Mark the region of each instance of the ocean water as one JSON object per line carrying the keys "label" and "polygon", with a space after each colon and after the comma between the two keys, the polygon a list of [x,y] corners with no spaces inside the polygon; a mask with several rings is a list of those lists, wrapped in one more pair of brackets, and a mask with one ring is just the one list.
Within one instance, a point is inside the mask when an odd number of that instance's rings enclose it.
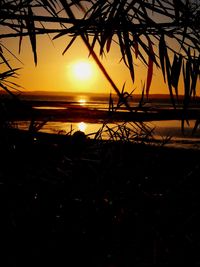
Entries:
{"label": "ocean water", "polygon": [[[71,107],[75,108],[80,107],[87,109],[94,110],[108,110],[109,106],[109,95],[90,94],[78,93],[80,94],[64,93],[60,94],[56,93],[46,93],[41,93],[23,94],[19,97],[23,100],[32,102],[35,109],[43,110],[44,109],[65,109]],[[195,123],[194,119],[185,124],[184,133],[181,128],[181,121],[175,120],[162,120],[160,121],[151,121],[144,124],[153,131],[153,137],[152,142],[156,141],[164,142],[168,140],[166,145],[184,148],[200,149],[200,125],[193,135],[193,130]],[[82,121],[70,122],[49,121],[38,131],[43,132],[67,135],[65,134],[72,134],[76,131],[81,130],[90,138],[94,138],[97,132],[103,129],[101,136],[104,139],[117,138],[117,134],[112,134],[118,130],[120,137],[120,133],[124,128],[124,123],[114,122],[104,125],[103,123],[95,122],[90,123]],[[154,96],[144,105],[149,108],[155,107],[161,109],[165,108],[170,109],[172,108],[169,98],[158,96]],[[129,136],[135,136],[135,133],[139,131],[135,123],[131,122],[132,123],[126,123],[126,128],[129,129]],[[17,121],[15,123],[17,128],[24,129],[28,129],[30,124],[28,121]],[[131,106],[137,106],[139,98],[137,96],[132,99]],[[193,108],[198,108],[198,106],[195,102]],[[123,111],[122,107],[121,111]]]}

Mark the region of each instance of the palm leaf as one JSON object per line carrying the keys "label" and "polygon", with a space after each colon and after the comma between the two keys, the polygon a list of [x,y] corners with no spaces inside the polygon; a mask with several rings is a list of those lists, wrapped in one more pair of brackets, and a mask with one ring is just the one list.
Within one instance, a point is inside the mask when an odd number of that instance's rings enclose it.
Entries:
{"label": "palm leaf", "polygon": [[31,7],[29,5],[28,10],[28,17],[26,19],[26,24],[29,35],[30,40],[32,48],[32,53],[33,51],[35,65],[37,65],[37,56],[36,41],[36,37],[35,26],[33,14]]}
{"label": "palm leaf", "polygon": [[153,72],[153,63],[154,63],[152,59],[152,58],[154,54],[153,47],[150,39],[148,40],[149,44],[149,52],[150,50],[148,65],[147,81],[146,88],[146,93],[148,99],[148,97],[150,88],[152,80]]}
{"label": "palm leaf", "polygon": [[161,68],[163,75],[165,83],[166,82],[165,67],[165,52],[164,52],[166,49],[166,45],[163,33],[160,38],[159,45],[159,56],[160,60]]}
{"label": "palm leaf", "polygon": [[125,54],[127,58],[128,64],[128,66],[132,80],[133,84],[135,80],[134,68],[132,55],[130,47],[130,42],[128,34],[125,30],[123,33],[124,47],[125,45],[124,49],[125,47]]}
{"label": "palm leaf", "polygon": [[58,1],[43,0],[41,1],[36,1],[40,3],[39,4],[43,7],[45,6],[45,8],[51,15],[56,16],[57,16],[56,7],[56,2]]}
{"label": "palm leaf", "polygon": [[0,57],[7,66],[9,69],[13,69],[12,68],[7,59],[4,57],[3,52],[1,48],[1,45],[0,48]]}
{"label": "palm leaf", "polygon": [[191,83],[190,96],[194,95],[192,96],[195,97],[196,93],[196,89],[198,77],[200,73],[200,55],[199,58],[196,58],[194,54],[193,63],[191,67],[192,68],[191,73],[191,81],[192,79]]}
{"label": "palm leaf", "polygon": [[135,53],[136,60],[137,59],[139,54],[140,54],[139,49],[139,45],[136,39],[134,38],[133,44]]}
{"label": "palm leaf", "polygon": [[180,18],[179,14],[179,10],[180,2],[182,1],[177,0],[173,0],[174,8],[175,16],[175,20],[179,22],[179,18]]}
{"label": "palm leaf", "polygon": [[62,53],[64,55],[74,42],[76,40],[77,36],[74,36],[70,41],[69,43]]}
{"label": "palm leaf", "polygon": [[168,88],[169,90],[171,100],[174,107],[175,108],[176,108],[175,101],[174,102],[174,97],[172,88],[171,77],[171,66],[168,53],[167,51],[167,47],[165,50],[165,55],[164,53],[165,59],[165,66],[167,77]]}
{"label": "palm leaf", "polygon": [[[146,42],[144,42],[139,38],[137,39],[139,44],[140,44],[143,49],[145,53],[149,58],[150,56],[152,60],[159,68],[159,65],[157,61],[154,53],[152,54],[149,49],[149,46],[144,43]],[[146,38],[149,43],[149,39],[148,35],[145,35]],[[143,61],[148,67],[148,64],[146,60],[144,60]],[[142,58],[140,53],[140,57],[143,59],[143,56]]]}
{"label": "palm leaf", "polygon": [[188,107],[190,100],[190,62],[188,61],[187,60],[185,64],[183,64],[183,70],[184,86],[184,109],[186,110]]}
{"label": "palm leaf", "polygon": [[98,33],[95,33],[93,38],[92,41],[89,52],[89,57],[94,50],[95,45],[98,40],[99,44],[100,42],[99,38]]}
{"label": "palm leaf", "polygon": [[175,53],[171,69],[171,82],[172,86],[175,88],[175,91],[177,99],[178,99],[178,84],[180,76],[182,64],[182,59],[183,59],[182,55],[179,55],[179,58]]}
{"label": "palm leaf", "polygon": [[121,50],[122,59],[124,62],[127,67],[128,65],[128,63],[126,61],[125,46],[123,40],[122,35],[120,31],[118,31],[117,34],[119,42],[120,52]]}
{"label": "palm leaf", "polygon": [[107,40],[106,44],[106,48],[107,54],[110,50],[112,41],[112,36],[113,38],[112,34],[110,34]]}

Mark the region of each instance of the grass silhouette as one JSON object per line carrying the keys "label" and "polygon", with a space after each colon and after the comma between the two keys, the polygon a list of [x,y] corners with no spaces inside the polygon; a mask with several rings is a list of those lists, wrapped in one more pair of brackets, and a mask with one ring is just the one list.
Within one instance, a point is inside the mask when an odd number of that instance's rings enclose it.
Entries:
{"label": "grass silhouette", "polygon": [[30,266],[47,264],[50,266],[68,264],[75,266],[82,263],[92,266],[145,266],[182,264],[186,262],[192,264],[197,264],[199,260],[199,233],[198,235],[199,191],[198,180],[200,172],[199,161],[199,151],[135,144],[113,141],[106,142],[83,138],[78,141],[76,135],[64,136],[41,134],[34,138],[22,132],[17,131],[1,138],[1,168],[0,172],[1,206],[1,229],[7,229],[12,235],[9,242],[8,253],[13,256],[7,258],[7,266]]}

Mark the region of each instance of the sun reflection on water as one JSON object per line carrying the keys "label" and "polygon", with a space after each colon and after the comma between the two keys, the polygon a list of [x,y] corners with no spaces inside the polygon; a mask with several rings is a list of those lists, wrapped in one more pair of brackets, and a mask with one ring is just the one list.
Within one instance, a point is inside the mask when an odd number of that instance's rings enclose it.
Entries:
{"label": "sun reflection on water", "polygon": [[79,104],[82,106],[84,106],[86,103],[87,102],[86,99],[82,98],[78,100]]}
{"label": "sun reflection on water", "polygon": [[78,129],[83,132],[85,132],[86,128],[87,128],[87,124],[83,122],[80,122],[78,125]]}

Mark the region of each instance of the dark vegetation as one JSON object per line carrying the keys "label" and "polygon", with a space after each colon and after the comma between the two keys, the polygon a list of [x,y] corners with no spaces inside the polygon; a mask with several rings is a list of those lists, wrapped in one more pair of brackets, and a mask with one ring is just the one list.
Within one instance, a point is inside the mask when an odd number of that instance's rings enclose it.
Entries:
{"label": "dark vegetation", "polygon": [[39,134],[34,136],[12,131],[1,139],[1,168],[0,172],[1,208],[1,232],[8,230],[1,260],[5,257],[7,261],[6,266],[60,266],[67,265],[76,266],[83,264],[89,266],[168,266],[184,264],[198,266],[199,262],[199,210],[200,206],[199,181],[200,174],[199,159],[199,151],[189,150],[115,142],[102,142],[86,139],[84,135],[64,136]]}
{"label": "dark vegetation", "polygon": [[[126,92],[124,87],[120,91],[98,59],[94,49],[98,42],[100,46],[100,56],[110,51],[112,42],[118,42],[121,52],[122,60],[129,69],[131,77],[134,83],[134,55],[147,65],[147,80],[141,91],[141,100],[138,107],[143,108],[144,100],[149,93],[154,65],[160,66],[164,78],[168,84],[172,105],[176,109],[179,100],[178,81],[182,72],[184,81],[183,126],[189,112],[190,100],[196,97],[199,74],[199,1],[85,1],[88,5],[88,10],[82,5],[83,1],[15,1],[0,1],[0,24],[3,30],[0,35],[0,53],[2,70],[0,74],[0,87],[13,97],[13,105],[7,108],[4,99],[0,101],[0,222],[3,246],[1,253],[2,266],[115,266],[166,266],[181,265],[198,266],[200,262],[199,212],[200,208],[199,179],[200,175],[199,150],[171,149],[164,146],[146,145],[145,140],[141,142],[129,142],[123,139],[117,141],[90,140],[81,132],[66,136],[38,133],[31,106],[21,103],[16,95],[18,87],[11,78],[17,75],[17,69],[13,68],[5,55],[6,48],[3,43],[4,38],[18,37],[20,49],[22,39],[26,36],[30,39],[35,63],[37,63],[37,35],[48,34],[55,39],[67,35],[71,36],[71,42],[66,45],[65,53],[79,35],[118,96],[118,102],[115,107],[110,96],[110,111],[115,113],[121,104],[133,115],[134,111],[127,101],[131,94]],[[12,116],[16,112],[30,114],[30,130],[24,132],[13,128]],[[76,17],[74,11],[75,6],[81,9],[84,15],[82,19]],[[138,124],[133,120],[147,138],[145,123]],[[154,20],[153,13],[165,18],[165,22]],[[178,50],[167,43],[172,39],[177,42]],[[200,121],[197,115],[197,127]]]}

